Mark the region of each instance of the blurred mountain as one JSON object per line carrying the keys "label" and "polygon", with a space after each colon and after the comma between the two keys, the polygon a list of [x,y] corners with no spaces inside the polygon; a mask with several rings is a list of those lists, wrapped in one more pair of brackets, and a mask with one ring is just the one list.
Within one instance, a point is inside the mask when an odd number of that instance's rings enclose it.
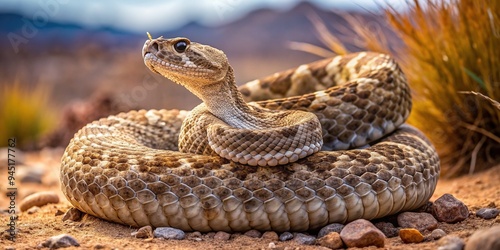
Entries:
{"label": "blurred mountain", "polygon": [[[95,92],[106,88],[117,92],[122,91],[129,97],[152,75],[142,64],[140,52],[143,42],[147,39],[146,32],[139,34],[107,27],[89,28],[74,24],[66,24],[49,22],[36,25],[35,21],[17,14],[7,13],[0,13],[0,74],[1,78],[0,85],[19,78],[29,84],[46,84],[53,89],[55,103],[63,105],[77,98],[86,98]],[[337,13],[319,8],[311,3],[304,2],[287,11],[277,11],[269,9],[261,9],[254,11],[231,23],[216,27],[205,27],[197,23],[190,23],[177,29],[152,34],[153,37],[163,36],[170,37],[184,36],[198,42],[211,45],[225,51],[236,73],[237,82],[241,83],[292,67],[319,59],[318,57],[304,52],[290,50],[286,44],[290,41],[304,42],[321,45],[307,16],[315,14],[321,18],[332,32],[348,39],[352,38],[338,32],[347,26],[345,20]],[[180,108],[191,108],[200,101],[181,87],[171,84],[160,84],[154,91],[148,90],[146,98],[137,98],[128,106]],[[379,25],[383,17],[364,13],[349,13],[363,19],[367,24],[378,25],[384,32],[388,32],[384,25]],[[352,50],[356,50],[355,44],[351,40],[346,40]],[[158,82],[165,82],[163,79],[152,77]]]}

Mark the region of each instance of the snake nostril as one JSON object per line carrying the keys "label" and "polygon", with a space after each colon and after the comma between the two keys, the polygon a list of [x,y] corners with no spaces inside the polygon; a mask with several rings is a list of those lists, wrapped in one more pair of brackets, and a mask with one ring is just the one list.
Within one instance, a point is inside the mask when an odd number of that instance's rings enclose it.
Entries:
{"label": "snake nostril", "polygon": [[159,46],[157,42],[156,41],[152,42],[153,43],[149,46],[153,47],[156,51],[159,51]]}

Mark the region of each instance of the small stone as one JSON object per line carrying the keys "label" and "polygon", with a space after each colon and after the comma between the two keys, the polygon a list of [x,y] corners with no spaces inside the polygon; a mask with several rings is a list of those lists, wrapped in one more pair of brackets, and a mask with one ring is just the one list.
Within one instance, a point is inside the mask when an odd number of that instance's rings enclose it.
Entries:
{"label": "small stone", "polygon": [[208,238],[212,238],[213,239],[216,233],[214,232],[209,232],[205,234],[205,237]]}
{"label": "small stone", "polygon": [[195,231],[191,233],[190,232],[189,237],[194,238],[198,238],[202,236],[201,232],[197,231]]}
{"label": "small stone", "polygon": [[439,247],[436,249],[441,250],[463,250],[465,244],[463,240],[457,236],[453,235],[447,235],[438,240],[437,243]]}
{"label": "small stone", "polygon": [[40,207],[34,206],[36,207],[32,207],[29,209],[27,211],[28,214],[33,214],[39,211],[40,209]]}
{"label": "small stone", "polygon": [[181,230],[169,227],[159,227],[154,230],[154,236],[158,238],[171,239],[181,240],[185,238],[185,233]]}
{"label": "small stone", "polygon": [[283,233],[279,236],[279,240],[282,241],[286,241],[290,240],[294,238],[293,234],[289,232],[285,232]]}
{"label": "small stone", "polygon": [[469,213],[468,209],[464,203],[460,201],[450,194],[445,194],[437,199],[433,204],[433,213],[438,221],[449,223],[454,223],[462,221],[469,217]]}
{"label": "small stone", "polygon": [[492,219],[497,217],[500,212],[500,210],[496,208],[481,208],[476,212],[476,216],[477,216],[484,219]]}
{"label": "small stone", "polygon": [[402,228],[404,229],[400,229],[399,234],[400,237],[404,243],[419,243],[423,241],[424,239],[423,235],[420,232],[420,231],[414,228]]}
{"label": "small stone", "polygon": [[51,249],[64,248],[72,246],[80,246],[80,245],[76,239],[72,236],[67,234],[63,234],[51,237],[41,244],[43,246],[41,247],[46,247]]}
{"label": "small stone", "polygon": [[336,232],[340,234],[340,233],[344,227],[344,225],[342,224],[337,223],[333,223],[324,227],[320,230],[318,234],[318,238],[320,238],[330,233],[331,232]]}
{"label": "small stone", "polygon": [[314,236],[312,236],[300,233],[297,233],[294,238],[295,241],[300,244],[305,245],[313,245],[315,243],[316,239]]}
{"label": "small stone", "polygon": [[274,242],[270,242],[268,246],[269,249],[275,249],[276,248],[276,244]]}
{"label": "small stone", "polygon": [[441,229],[436,229],[431,232],[431,237],[435,240],[437,240],[445,236],[446,236],[446,232],[445,232]]}
{"label": "small stone", "polygon": [[231,234],[221,231],[220,231],[215,234],[214,239],[217,240],[226,241],[230,239],[231,235]]}
{"label": "small stone", "polygon": [[262,237],[263,239],[267,239],[273,241],[277,241],[279,238],[277,233],[273,231],[265,231],[267,232],[263,233]]}
{"label": "small stone", "polygon": [[262,233],[257,230],[253,229],[251,230],[250,230],[244,233],[244,235],[249,237],[256,238],[260,238],[262,235]]}
{"label": "small stone", "polygon": [[342,240],[347,247],[364,247],[371,246],[384,247],[385,241],[385,235],[377,228],[370,222],[364,219],[358,219],[346,225],[343,229],[340,234]]}
{"label": "small stone", "polygon": [[19,175],[19,179],[20,183],[25,183],[23,184],[29,183],[42,184],[42,180],[44,173],[44,169],[43,167],[29,166],[21,166],[19,167],[27,169],[26,171],[22,171]]}
{"label": "small stone", "polygon": [[492,226],[494,227],[478,230],[472,234],[465,246],[465,250],[475,250],[496,249],[500,249],[500,226]]}
{"label": "small stone", "polygon": [[58,216],[65,214],[64,212],[58,209],[57,210],[55,214],[53,215]]}
{"label": "small stone", "polygon": [[133,236],[136,238],[153,238],[154,234],[151,226],[145,226],[140,228],[135,232],[131,233],[131,236]]}
{"label": "small stone", "polygon": [[326,235],[318,239],[317,242],[319,245],[332,249],[339,249],[344,247],[344,243],[343,243],[339,233],[337,232],[331,232]]}
{"label": "small stone", "polygon": [[29,195],[23,199],[20,203],[20,209],[22,212],[26,211],[30,208],[36,206],[40,207],[50,203],[59,203],[59,198],[57,194],[57,193],[50,191],[46,191],[44,192],[39,192]]}
{"label": "small stone", "polygon": [[437,220],[430,214],[428,213],[402,212],[404,213],[399,214],[397,218],[398,224],[400,227],[405,228],[414,228],[422,232],[426,230],[432,230],[437,228],[438,224]]}
{"label": "small stone", "polygon": [[82,219],[83,213],[79,210],[73,207],[72,207],[65,213],[62,219],[62,221],[70,220],[71,221],[79,221]]}
{"label": "small stone", "polygon": [[399,229],[395,227],[392,223],[386,222],[378,222],[374,224],[377,228],[383,232],[386,237],[390,238],[399,236]]}

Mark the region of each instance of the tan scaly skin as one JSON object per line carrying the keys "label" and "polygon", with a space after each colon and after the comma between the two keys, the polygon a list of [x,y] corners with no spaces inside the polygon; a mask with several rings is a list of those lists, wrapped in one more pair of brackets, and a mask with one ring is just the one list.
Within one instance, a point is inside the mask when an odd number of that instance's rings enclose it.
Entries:
{"label": "tan scaly skin", "polygon": [[[62,189],[69,201],[80,210],[101,218],[133,226],[169,226],[188,231],[243,231],[251,229],[283,231],[299,231],[316,229],[333,222],[343,223],[361,218],[372,219],[417,208],[425,204],[434,191],[439,175],[439,159],[433,147],[420,132],[404,123],[411,109],[411,99],[405,77],[395,62],[386,55],[364,52],[322,60],[245,84],[237,91],[232,70],[223,52],[209,46],[191,42],[187,38],[157,39],[146,40],[143,50],[144,61],[150,69],[184,86],[204,102],[190,112],[174,110],[139,110],[108,117],[87,125],[78,132],[68,146],[62,159],[61,172]],[[246,104],[243,100],[258,100],[261,96],[275,99]]]}

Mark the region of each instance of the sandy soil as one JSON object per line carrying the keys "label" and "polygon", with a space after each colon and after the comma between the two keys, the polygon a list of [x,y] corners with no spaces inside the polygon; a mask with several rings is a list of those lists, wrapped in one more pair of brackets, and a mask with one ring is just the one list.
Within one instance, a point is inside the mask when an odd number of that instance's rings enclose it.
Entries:
{"label": "sandy soil", "polygon": [[[80,249],[183,249],[268,249],[271,240],[251,238],[240,234],[234,234],[229,241],[217,241],[204,234],[199,242],[188,234],[186,240],[138,239],[130,235],[137,229],[109,222],[87,215],[86,214],[80,222],[62,221],[62,215],[55,215],[67,211],[71,206],[65,199],[59,188],[58,172],[60,155],[62,155],[62,149],[56,150],[44,150],[25,155],[25,163],[17,165],[16,172],[16,182],[18,189],[16,204],[19,208],[20,202],[25,196],[38,191],[47,190],[58,192],[61,201],[57,204],[49,204],[30,214],[26,212],[20,213],[17,228],[16,242],[8,241],[7,224],[10,219],[6,209],[9,201],[5,194],[7,187],[7,167],[0,162],[0,189],[4,192],[0,198],[1,209],[0,216],[0,243],[1,249],[33,249],[50,237],[64,233],[69,234],[76,238],[81,245]],[[434,200],[446,193],[450,193],[465,203],[471,212],[470,217],[462,222],[454,224],[439,223],[439,227],[449,234],[457,235],[465,240],[477,229],[489,227],[500,224],[500,216],[492,220],[484,220],[475,216],[475,212],[480,208],[490,206],[500,207],[500,165],[489,170],[469,176],[465,176],[454,179],[440,179],[437,189],[431,200]],[[404,244],[399,237],[386,239],[386,249],[436,249],[437,245],[436,241],[427,241],[417,244]],[[299,245],[292,240],[287,242],[273,241],[278,249],[318,249],[320,246],[309,246]],[[20,183],[21,178],[36,173],[41,175],[41,183]]]}

